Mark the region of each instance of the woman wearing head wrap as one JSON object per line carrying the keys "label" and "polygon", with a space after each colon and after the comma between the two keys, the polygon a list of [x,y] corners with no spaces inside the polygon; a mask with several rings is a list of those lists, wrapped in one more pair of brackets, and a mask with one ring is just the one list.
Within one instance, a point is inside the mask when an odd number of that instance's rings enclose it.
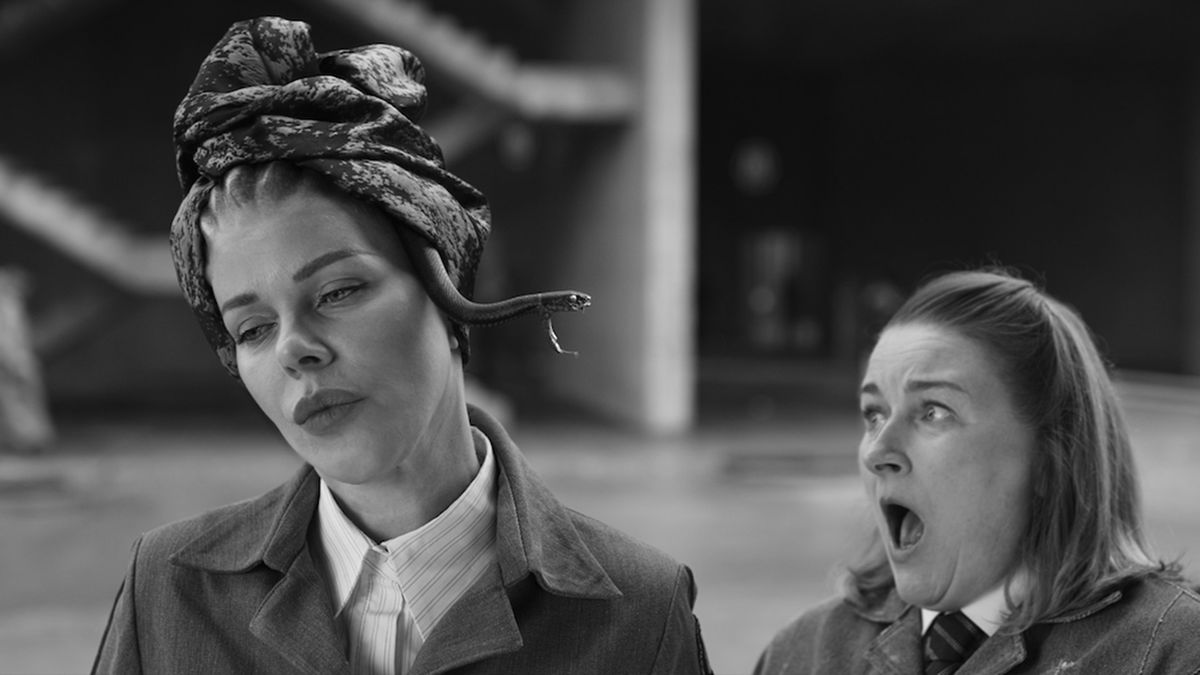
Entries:
{"label": "woman wearing head wrap", "polygon": [[467,300],[490,220],[485,200],[476,190],[444,169],[437,144],[415,124],[424,102],[421,66],[413,55],[394,46],[380,45],[317,55],[304,23],[264,17],[234,24],[207,58],[175,117],[178,171],[186,193],[172,228],[172,249],[181,286],[217,354],[306,464],[293,479],[264,496],[153,530],[139,537],[95,664],[95,672],[518,673],[700,673],[708,671],[692,607],[695,591],[690,571],[664,554],[563,506],[548,492],[497,422],[465,403],[462,365],[467,356],[467,327],[521,313],[580,309],[589,299],[577,292],[538,294],[486,305]]}
{"label": "woman wearing head wrap", "polygon": [[988,674],[1047,673],[1113,674],[1200,673],[1200,597],[1180,579],[1178,566],[1155,560],[1144,541],[1131,446],[1113,384],[1086,325],[1076,312],[1028,282],[999,271],[956,272],[930,280],[902,305],[883,330],[872,351],[859,392],[864,431],[859,449],[860,468],[875,526],[867,552],[847,570],[841,596],[803,614],[773,638],[754,672],[759,675],[870,673]]}

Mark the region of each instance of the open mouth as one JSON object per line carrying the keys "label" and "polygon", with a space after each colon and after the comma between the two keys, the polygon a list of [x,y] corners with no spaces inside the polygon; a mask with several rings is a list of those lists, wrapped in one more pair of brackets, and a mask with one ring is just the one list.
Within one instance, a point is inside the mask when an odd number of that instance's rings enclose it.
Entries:
{"label": "open mouth", "polygon": [[924,524],[921,518],[912,510],[899,504],[891,502],[883,502],[882,509],[886,520],[891,541],[896,550],[906,550],[916,545],[924,535]]}

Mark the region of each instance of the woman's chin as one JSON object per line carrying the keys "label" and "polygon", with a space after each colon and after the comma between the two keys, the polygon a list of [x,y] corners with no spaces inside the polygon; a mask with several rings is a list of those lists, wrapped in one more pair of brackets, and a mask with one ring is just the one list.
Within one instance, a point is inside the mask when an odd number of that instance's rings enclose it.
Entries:
{"label": "woman's chin", "polygon": [[896,593],[905,603],[927,609],[937,609],[946,599],[945,590],[937,587],[927,579],[914,579],[903,573],[898,574],[894,573]]}

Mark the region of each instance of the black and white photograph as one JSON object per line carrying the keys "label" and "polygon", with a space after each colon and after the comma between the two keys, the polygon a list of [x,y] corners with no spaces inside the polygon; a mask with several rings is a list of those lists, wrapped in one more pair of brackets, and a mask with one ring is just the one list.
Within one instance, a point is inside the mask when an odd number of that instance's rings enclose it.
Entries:
{"label": "black and white photograph", "polygon": [[256,0],[0,0],[0,675],[247,674],[446,675],[1200,675],[1200,4],[1163,0],[956,2],[952,0]]}

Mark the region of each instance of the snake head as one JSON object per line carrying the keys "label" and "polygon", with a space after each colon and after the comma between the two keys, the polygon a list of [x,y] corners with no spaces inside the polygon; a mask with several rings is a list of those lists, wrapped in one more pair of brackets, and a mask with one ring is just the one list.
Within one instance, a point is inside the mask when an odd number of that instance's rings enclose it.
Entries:
{"label": "snake head", "polygon": [[556,293],[551,297],[543,301],[545,308],[551,312],[571,312],[580,311],[591,305],[591,296],[587,294],[575,291],[563,291],[565,292]]}

